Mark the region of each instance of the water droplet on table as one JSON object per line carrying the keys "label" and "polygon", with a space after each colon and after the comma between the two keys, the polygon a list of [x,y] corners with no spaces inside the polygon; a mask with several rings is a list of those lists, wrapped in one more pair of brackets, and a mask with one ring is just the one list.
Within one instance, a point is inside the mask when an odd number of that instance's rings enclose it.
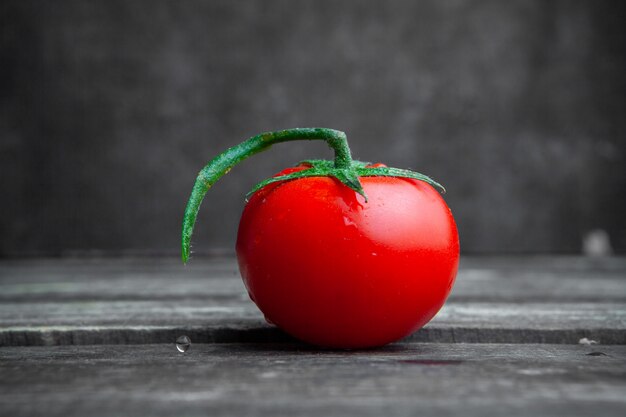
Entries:
{"label": "water droplet on table", "polygon": [[578,344],[585,345],[591,345],[598,344],[598,341],[589,339],[585,337],[580,339],[579,338]]}
{"label": "water droplet on table", "polygon": [[179,337],[176,341],[176,347],[179,352],[183,353],[187,351],[190,347],[191,345],[191,341],[189,337],[184,335]]}

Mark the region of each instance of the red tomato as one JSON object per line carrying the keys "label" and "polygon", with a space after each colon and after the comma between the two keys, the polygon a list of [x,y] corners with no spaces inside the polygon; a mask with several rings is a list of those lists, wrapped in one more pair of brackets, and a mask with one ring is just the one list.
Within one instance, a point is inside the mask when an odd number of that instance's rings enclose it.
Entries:
{"label": "red tomato", "polygon": [[[310,177],[270,184],[255,193],[245,207],[240,223],[236,248],[241,274],[251,297],[267,319],[298,339],[317,345],[340,348],[361,348],[379,346],[401,339],[425,325],[442,307],[454,284],[459,258],[459,243],[457,231],[451,212],[438,192],[425,182],[405,178],[372,176],[359,178],[369,202],[333,177]],[[293,168],[280,174],[293,172]]]}

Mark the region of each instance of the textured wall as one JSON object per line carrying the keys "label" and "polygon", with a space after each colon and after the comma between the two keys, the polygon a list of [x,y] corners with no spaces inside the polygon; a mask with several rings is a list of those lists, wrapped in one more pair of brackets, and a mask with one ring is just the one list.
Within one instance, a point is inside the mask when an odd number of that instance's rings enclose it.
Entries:
{"label": "textured wall", "polygon": [[[584,234],[597,228],[608,231],[615,250],[626,252],[626,46],[624,6],[618,1],[337,1],[332,0],[290,1],[45,1],[3,0],[0,11],[0,256],[33,253],[54,254],[87,250],[176,252],[182,211],[198,169],[216,153],[260,131],[299,126],[327,126],[347,131],[356,157],[414,169],[432,176],[448,187],[447,200],[457,219],[465,253],[516,252],[579,252]],[[194,245],[196,251],[232,249],[244,193],[259,180],[301,159],[332,156],[322,143],[282,144],[244,163],[215,186],[202,207]]]}

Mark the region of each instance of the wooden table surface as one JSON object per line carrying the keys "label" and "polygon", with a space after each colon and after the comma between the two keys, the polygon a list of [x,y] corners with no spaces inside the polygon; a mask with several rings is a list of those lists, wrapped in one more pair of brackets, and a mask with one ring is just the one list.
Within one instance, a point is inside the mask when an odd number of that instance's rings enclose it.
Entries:
{"label": "wooden table surface", "polygon": [[[154,415],[199,416],[407,416],[411,415],[516,416],[626,416],[626,258],[538,257],[463,258],[454,291],[441,312],[423,329],[400,342],[380,349],[356,351],[321,350],[299,343],[267,323],[249,298],[239,277],[234,259],[196,259],[184,267],[175,259],[87,259],[5,260],[0,262],[0,416],[131,416]],[[177,351],[174,342],[180,335],[190,336],[193,345],[185,354]]]}

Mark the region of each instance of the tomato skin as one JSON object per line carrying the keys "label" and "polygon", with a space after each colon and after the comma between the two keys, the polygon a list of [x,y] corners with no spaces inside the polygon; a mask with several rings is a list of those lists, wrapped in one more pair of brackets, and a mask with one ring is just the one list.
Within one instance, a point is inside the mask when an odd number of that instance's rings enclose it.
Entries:
{"label": "tomato skin", "polygon": [[335,179],[328,177],[311,177],[269,185],[254,194],[244,209],[239,227],[236,249],[242,277],[252,299],[269,320],[296,338],[316,345],[338,348],[362,348],[380,346],[403,338],[426,324],[442,307],[454,284],[459,258],[459,243],[457,229],[450,210],[438,192],[426,183],[411,179],[391,177],[360,177],[363,188],[368,197],[368,201]]}

